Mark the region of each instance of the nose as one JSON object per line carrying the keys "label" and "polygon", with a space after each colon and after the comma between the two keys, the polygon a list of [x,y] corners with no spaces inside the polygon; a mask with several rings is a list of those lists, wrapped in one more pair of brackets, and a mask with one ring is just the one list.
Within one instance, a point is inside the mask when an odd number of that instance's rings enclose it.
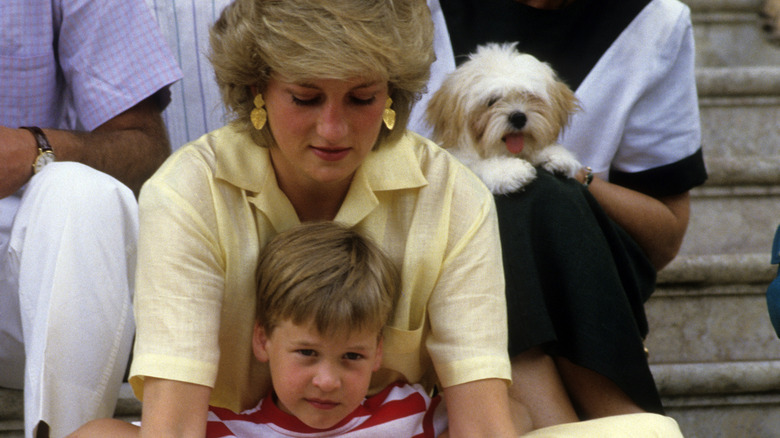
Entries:
{"label": "nose", "polygon": [[522,129],[526,125],[527,121],[527,116],[522,112],[514,112],[509,115],[509,121],[512,126],[516,129]]}
{"label": "nose", "polygon": [[341,384],[341,379],[338,372],[332,364],[321,364],[318,368],[313,380],[313,384],[323,392],[330,392],[339,388]]}
{"label": "nose", "polygon": [[321,112],[317,125],[317,133],[328,142],[335,143],[342,139],[347,135],[348,129],[348,125],[345,112],[343,106],[338,103],[329,103],[325,104]]}

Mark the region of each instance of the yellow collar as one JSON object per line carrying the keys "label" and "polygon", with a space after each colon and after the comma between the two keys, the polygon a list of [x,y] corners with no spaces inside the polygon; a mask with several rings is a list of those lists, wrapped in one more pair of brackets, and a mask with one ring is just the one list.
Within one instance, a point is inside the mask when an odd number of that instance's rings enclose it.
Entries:
{"label": "yellow collar", "polygon": [[[230,125],[213,133],[214,137],[216,162],[216,177],[248,192],[252,202],[265,214],[277,229],[283,224],[297,223],[297,218],[288,199],[278,188],[268,149],[255,144],[249,135],[237,131]],[[335,220],[350,225],[354,225],[371,212],[379,204],[375,192],[411,189],[422,187],[428,184],[421,170],[415,151],[424,140],[416,134],[408,132],[396,142],[383,144],[369,154],[364,162],[357,170],[346,198]]]}

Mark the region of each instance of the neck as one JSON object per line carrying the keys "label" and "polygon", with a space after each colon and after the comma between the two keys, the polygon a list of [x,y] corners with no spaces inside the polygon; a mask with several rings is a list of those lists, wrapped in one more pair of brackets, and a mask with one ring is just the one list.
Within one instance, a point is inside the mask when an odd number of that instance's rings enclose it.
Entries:
{"label": "neck", "polygon": [[338,187],[325,187],[319,186],[312,188],[289,187],[277,179],[277,181],[283,193],[287,196],[294,208],[298,217],[301,222],[316,221],[331,221],[335,218],[344,200],[349,189],[349,182],[342,184]]}
{"label": "neck", "polygon": [[514,0],[518,2],[537,9],[545,9],[550,10],[561,9],[569,5],[576,0]]}

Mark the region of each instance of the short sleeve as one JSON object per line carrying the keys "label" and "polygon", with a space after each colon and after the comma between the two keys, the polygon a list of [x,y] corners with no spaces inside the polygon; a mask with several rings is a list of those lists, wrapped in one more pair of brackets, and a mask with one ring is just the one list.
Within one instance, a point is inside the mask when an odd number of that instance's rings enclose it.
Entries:
{"label": "short sleeve", "polygon": [[59,19],[58,52],[59,62],[68,93],[68,102],[77,116],[80,126],[87,130],[92,130],[146,98],[153,95],[181,77],[181,73],[150,12],[143,0],[63,0],[54,12]]}

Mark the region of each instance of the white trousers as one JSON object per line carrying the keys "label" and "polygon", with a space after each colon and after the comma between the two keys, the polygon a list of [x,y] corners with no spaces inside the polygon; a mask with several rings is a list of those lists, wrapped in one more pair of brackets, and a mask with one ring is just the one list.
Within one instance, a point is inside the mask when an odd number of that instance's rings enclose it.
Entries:
{"label": "white trousers", "polygon": [[[52,437],[63,437],[91,419],[112,416],[129,356],[135,327],[132,315],[132,298],[138,225],[136,200],[130,190],[112,177],[80,164],[63,162],[48,165],[28,183],[21,198],[17,196],[2,200],[0,230],[8,233],[0,237],[0,386],[24,389],[25,436],[31,436],[39,420],[49,424]],[[7,224],[14,208],[18,208],[9,231]]]}

